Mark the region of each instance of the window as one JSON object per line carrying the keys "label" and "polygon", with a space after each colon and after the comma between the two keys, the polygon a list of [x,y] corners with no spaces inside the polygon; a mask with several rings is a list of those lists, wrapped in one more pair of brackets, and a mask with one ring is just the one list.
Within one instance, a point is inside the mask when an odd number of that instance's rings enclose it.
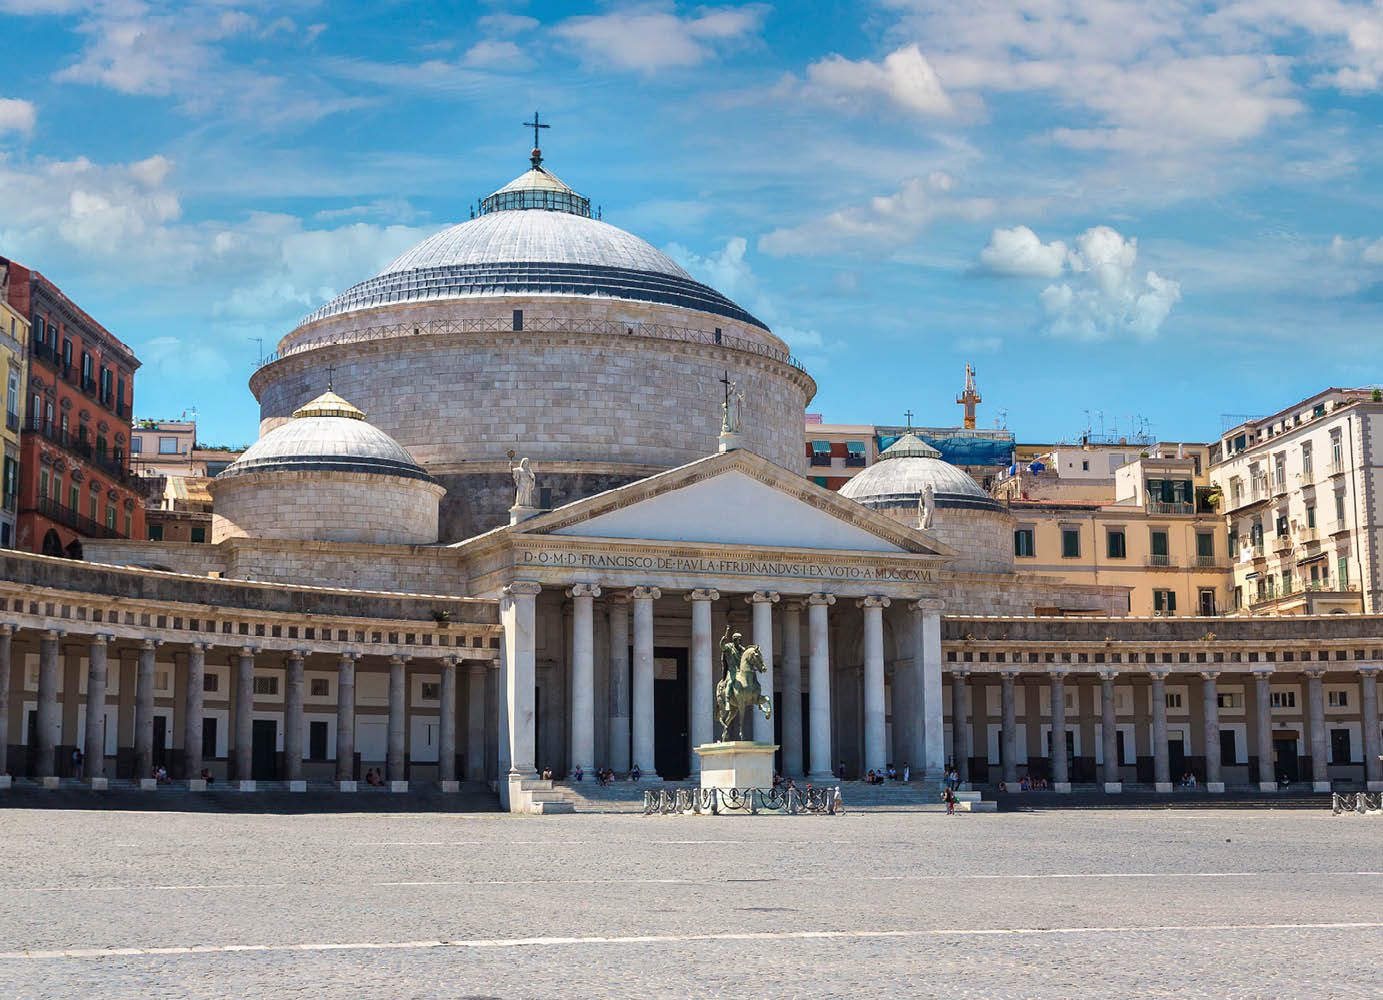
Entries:
{"label": "window", "polygon": [[1332,471],[1337,471],[1341,469],[1343,464],[1342,439],[1340,431],[1333,431],[1330,436],[1331,444],[1331,451]]}
{"label": "window", "polygon": [[115,400],[116,408],[118,413],[123,413],[123,405],[125,397],[125,379],[122,377],[117,379],[116,386]]}
{"label": "window", "polygon": [[17,373],[12,372],[9,377],[7,401],[7,414],[13,417],[14,429],[17,429],[18,412],[19,404],[19,381]]}
{"label": "window", "polygon": [[1351,735],[1349,729],[1331,729],[1331,764],[1350,764],[1352,755],[1351,748]]}
{"label": "window", "polygon": [[1089,471],[1090,467],[1090,464],[1088,460],[1082,462],[1082,471]]}
{"label": "window", "polygon": [[1122,559],[1126,557],[1126,539],[1124,529],[1111,529],[1107,533],[1107,557],[1113,559]]}
{"label": "window", "polygon": [[1309,443],[1303,443],[1301,451],[1303,480],[1308,482],[1313,478],[1312,457],[1311,447]]}
{"label": "window", "polygon": [[1211,532],[1198,532],[1196,537],[1197,549],[1197,555],[1202,559],[1213,559],[1215,554],[1214,547],[1214,534]]}
{"label": "window", "polygon": [[423,681],[421,685],[421,698],[426,701],[437,701],[441,699],[440,683]]}
{"label": "window", "polygon": [[1341,555],[1338,559],[1337,571],[1338,587],[1341,589],[1346,589],[1349,581],[1348,562],[1348,557]]}
{"label": "window", "polygon": [[1031,528],[1021,528],[1014,531],[1014,541],[1015,557],[1035,557],[1034,530]]}
{"label": "window", "polygon": [[82,366],[81,371],[84,389],[92,385],[93,363],[93,359],[89,352],[83,351],[82,356]]}
{"label": "window", "polygon": [[253,692],[257,695],[278,695],[278,680],[277,676],[267,675],[255,675],[253,679]]}
{"label": "window", "polygon": [[1217,704],[1220,709],[1242,709],[1244,704],[1244,695],[1240,692],[1219,692],[1217,695]]}
{"label": "window", "polygon": [[204,692],[214,693],[219,691],[219,675],[217,674],[208,672],[203,674],[203,688]]}
{"label": "window", "polygon": [[1306,519],[1308,528],[1313,529],[1317,527],[1316,516],[1316,508],[1313,506],[1306,506]]}
{"label": "window", "polygon": [[71,374],[73,353],[73,345],[70,338],[64,337],[62,348],[62,362],[64,378],[70,378]]}
{"label": "window", "polygon": [[1073,528],[1063,528],[1061,532],[1062,538],[1062,558],[1080,558],[1080,536],[1079,529]]}
{"label": "window", "polygon": [[810,464],[814,466],[829,466],[831,462],[831,452],[830,441],[815,440],[811,442],[812,452]]}
{"label": "window", "polygon": [[100,370],[99,397],[101,402],[108,405],[111,401],[112,389],[112,374],[109,368],[102,366]]}
{"label": "window", "polygon": [[116,509],[114,504],[108,502],[106,506],[106,526],[109,530],[114,531],[116,522]]}
{"label": "window", "polygon": [[197,525],[190,528],[190,541],[193,543],[205,543],[206,539],[205,532],[205,526]]}
{"label": "window", "polygon": [[1234,588],[1233,599],[1233,605],[1236,610],[1243,608],[1243,586],[1237,586]]}
{"label": "window", "polygon": [[866,455],[864,442],[847,441],[846,446],[847,454],[845,462],[847,467],[863,467],[866,463]]}
{"label": "window", "polygon": [[330,681],[326,678],[312,678],[310,682],[310,693],[312,697],[329,697],[330,693]]}
{"label": "window", "polygon": [[88,517],[93,521],[97,520],[98,516],[98,509],[99,495],[97,489],[93,486],[88,496]]}
{"label": "window", "polygon": [[142,453],[142,437],[137,435],[132,437],[130,447],[131,454],[138,454]]}
{"label": "window", "polygon": [[1270,703],[1272,708],[1295,708],[1295,691],[1275,691],[1270,693]]}
{"label": "window", "polygon": [[1158,564],[1159,556],[1165,566],[1169,555],[1168,531],[1159,529],[1153,529],[1150,535],[1151,552],[1154,558],[1154,565]]}
{"label": "window", "polygon": [[163,525],[159,523],[148,523],[148,536],[150,540],[163,541]]}
{"label": "window", "polygon": [[1183,702],[1183,697],[1181,693],[1166,692],[1165,695],[1165,704],[1167,708],[1172,708],[1181,709]]}
{"label": "window", "polygon": [[1332,690],[1327,693],[1329,706],[1337,708],[1348,707],[1348,690]]}
{"label": "window", "polygon": [[1288,537],[1289,533],[1288,518],[1285,512],[1277,514],[1275,525],[1276,530],[1275,533],[1277,537],[1282,538]]}
{"label": "window", "polygon": [[177,438],[160,436],[158,440],[158,450],[159,454],[178,454],[178,443]]}
{"label": "window", "polygon": [[1202,616],[1213,616],[1217,613],[1215,591],[1208,588],[1203,588],[1199,590],[1199,614]]}
{"label": "window", "polygon": [[39,489],[38,494],[40,498],[48,497],[49,487],[49,471],[45,468],[41,467],[39,471]]}
{"label": "window", "polygon": [[107,453],[107,441],[103,435],[98,434],[96,438],[96,449],[98,456],[105,457]]}
{"label": "window", "polygon": [[170,675],[168,671],[157,671],[155,674],[155,689],[161,691],[165,691],[170,689]]}
{"label": "window", "polygon": [[1228,536],[1227,543],[1229,556],[1233,559],[1237,559],[1240,548],[1240,540],[1236,527]]}
{"label": "window", "polygon": [[1345,506],[1344,493],[1335,493],[1335,516],[1337,521],[1342,523],[1336,527],[1342,526],[1345,516]]}
{"label": "window", "polygon": [[1154,614],[1170,616],[1175,614],[1176,606],[1176,596],[1174,591],[1168,590],[1153,590],[1154,604]]}

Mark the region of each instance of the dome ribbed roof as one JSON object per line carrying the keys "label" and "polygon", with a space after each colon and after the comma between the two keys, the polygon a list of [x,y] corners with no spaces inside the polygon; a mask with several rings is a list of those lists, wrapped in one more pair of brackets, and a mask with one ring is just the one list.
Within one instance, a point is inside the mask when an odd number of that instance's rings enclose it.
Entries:
{"label": "dome ribbed roof", "polygon": [[299,327],[333,316],[381,306],[466,298],[539,295],[604,297],[665,304],[712,313],[767,330],[767,326],[725,296],[696,280],[666,255],[638,237],[590,216],[587,201],[541,167],[536,167],[484,199],[482,216],[442,230],[403,253],[374,277],[349,288],[307,316]]}
{"label": "dome ribbed roof", "polygon": [[957,507],[1002,509],[970,475],[941,459],[939,450],[909,431],[881,454],[876,462],[847,481],[840,489],[840,494],[870,507],[918,502],[928,482],[932,485],[938,507]]}
{"label": "dome ribbed roof", "polygon": [[330,390],[295,411],[294,418],[265,434],[217,477],[218,481],[251,474],[275,471],[313,471],[379,474],[436,482],[401,445],[380,429],[366,422],[364,413]]}

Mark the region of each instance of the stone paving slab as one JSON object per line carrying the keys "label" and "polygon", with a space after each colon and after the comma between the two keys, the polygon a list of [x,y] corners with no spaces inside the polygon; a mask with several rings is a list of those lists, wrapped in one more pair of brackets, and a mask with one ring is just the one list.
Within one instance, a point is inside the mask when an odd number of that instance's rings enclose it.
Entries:
{"label": "stone paving slab", "polygon": [[1379,821],[1295,810],[1037,813],[947,817],[929,814],[859,813],[838,817],[690,817],[395,814],[283,815],[0,810],[9,859],[0,876],[0,996],[354,996],[641,997],[1375,996],[1383,924]]}

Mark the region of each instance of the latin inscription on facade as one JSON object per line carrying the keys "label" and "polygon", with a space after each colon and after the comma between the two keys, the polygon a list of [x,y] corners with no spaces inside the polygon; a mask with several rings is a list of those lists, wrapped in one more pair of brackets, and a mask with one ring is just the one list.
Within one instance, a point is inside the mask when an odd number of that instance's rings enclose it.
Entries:
{"label": "latin inscription on facade", "polygon": [[607,553],[535,551],[523,550],[522,564],[539,566],[628,570],[734,576],[774,577],[811,580],[831,580],[873,582],[933,582],[935,572],[929,568],[843,565],[713,558]]}

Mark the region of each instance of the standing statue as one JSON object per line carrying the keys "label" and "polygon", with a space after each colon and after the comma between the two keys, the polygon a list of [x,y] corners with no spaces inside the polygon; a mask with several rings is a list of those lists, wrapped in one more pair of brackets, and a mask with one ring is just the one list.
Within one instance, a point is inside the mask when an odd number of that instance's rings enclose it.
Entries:
{"label": "standing statue", "polygon": [[935,489],[931,482],[925,484],[919,500],[920,527],[925,530],[932,530],[934,523],[936,510]]}
{"label": "standing statue", "polygon": [[511,472],[516,488],[515,507],[536,507],[536,479],[528,458],[524,457],[517,466],[511,467]]}
{"label": "standing statue", "polygon": [[757,675],[767,670],[759,645],[744,646],[741,633],[736,632],[732,636],[728,625],[720,641],[724,674],[716,689],[717,716],[722,728],[721,741],[728,740],[731,727],[738,722],[747,708],[756,707],[762,710],[766,719],[771,719],[771,700],[762,692]]}

